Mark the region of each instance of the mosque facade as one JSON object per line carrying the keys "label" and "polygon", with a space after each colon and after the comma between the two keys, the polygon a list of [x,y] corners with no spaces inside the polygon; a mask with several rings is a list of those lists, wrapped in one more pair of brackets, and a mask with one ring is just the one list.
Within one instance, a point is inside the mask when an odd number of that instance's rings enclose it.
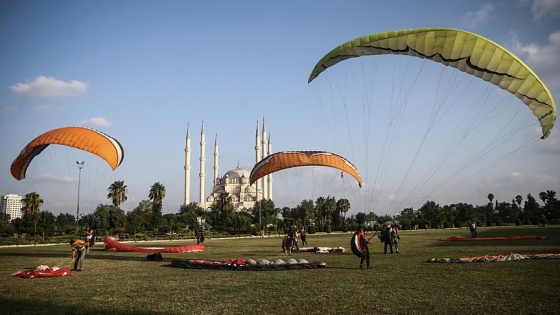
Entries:
{"label": "mosque facade", "polygon": [[[206,196],[204,191],[206,174],[205,173],[205,148],[206,144],[205,137],[204,123],[202,123],[200,138],[199,173],[199,198],[198,205],[205,210],[210,210],[213,205],[222,193],[228,193],[235,211],[250,211],[258,200],[268,199],[272,200],[273,193],[272,186],[272,175],[265,176],[251,185],[250,182],[250,171],[239,167],[229,170],[221,177],[219,173],[219,157],[218,136],[216,135],[214,143],[213,164],[213,175],[212,179],[213,187],[211,193]],[[265,122],[263,117],[262,129],[259,128],[259,122],[257,122],[255,137],[255,164],[272,153],[272,143],[266,131]],[[190,181],[192,165],[191,164],[191,141],[189,127],[187,127],[185,154],[185,183],[184,206],[190,203],[190,193],[191,185]]]}

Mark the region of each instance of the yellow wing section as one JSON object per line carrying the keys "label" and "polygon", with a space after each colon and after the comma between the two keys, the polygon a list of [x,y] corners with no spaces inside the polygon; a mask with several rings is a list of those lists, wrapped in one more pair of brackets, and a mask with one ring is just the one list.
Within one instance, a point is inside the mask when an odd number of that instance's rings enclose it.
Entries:
{"label": "yellow wing section", "polygon": [[13,177],[18,180],[25,178],[26,171],[32,160],[51,144],[57,144],[72,147],[89,152],[98,156],[107,162],[114,171],[121,163],[124,157],[124,151],[120,143],[115,139],[99,131],[83,127],[64,127],[46,132],[37,137],[27,144],[11,165],[11,172]]}
{"label": "yellow wing section", "polygon": [[334,49],[322,58],[313,69],[308,81],[310,83],[325,70],[341,61],[351,58],[369,55],[395,54],[412,56],[431,60],[457,69],[487,81],[513,94],[529,107],[540,123],[542,128],[542,139],[548,138],[553,128],[557,112],[554,100],[548,89],[539,77],[522,61],[515,55],[498,44],[482,36],[462,30],[445,28],[419,28],[370,34],[347,42]]}
{"label": "yellow wing section", "polygon": [[290,168],[305,166],[325,166],[339,169],[351,175],[357,180],[360,187],[362,187],[361,177],[355,166],[350,162],[344,158],[336,154],[322,151],[286,151],[272,154],[257,163],[252,170],[250,176],[250,184],[252,184],[262,177],[274,172]]}

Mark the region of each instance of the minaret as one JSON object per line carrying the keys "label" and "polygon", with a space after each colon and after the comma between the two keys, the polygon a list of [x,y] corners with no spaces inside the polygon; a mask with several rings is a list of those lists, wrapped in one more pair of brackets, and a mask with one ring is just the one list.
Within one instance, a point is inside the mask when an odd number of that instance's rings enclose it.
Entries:
{"label": "minaret", "polygon": [[190,158],[191,160],[191,143],[189,129],[190,129],[190,125],[188,123],[187,128],[186,138],[185,157],[185,167],[184,165],[185,173],[185,180],[184,184],[185,189],[184,194],[184,204],[185,206],[189,204],[190,202],[190,179],[191,163]]}
{"label": "minaret", "polygon": [[199,175],[200,179],[200,183],[199,206],[204,209],[205,209],[204,191],[205,165],[205,141],[204,124],[202,120],[201,134],[200,147],[200,171]]}
{"label": "minaret", "polygon": [[[256,134],[255,137],[255,163],[257,163],[261,160],[260,141],[259,124],[257,120]],[[256,199],[257,201],[261,199],[260,194],[260,189],[261,185],[260,184],[260,180],[255,181],[256,189]]]}
{"label": "minaret", "polygon": [[[267,189],[268,195],[268,199],[272,200],[273,199],[272,188],[272,183],[273,179],[272,178],[272,174],[268,174],[267,177],[267,185],[268,185]],[[270,134],[269,132],[268,143],[268,149],[267,156],[271,154],[272,154],[272,143],[270,138]]]}
{"label": "minaret", "polygon": [[[267,150],[268,148],[266,131],[265,120],[264,116],[263,118],[262,137],[262,156],[261,160],[268,156],[267,155]],[[262,198],[265,199],[269,199],[268,194],[266,180],[265,181],[266,176],[259,180],[262,181],[263,193]]]}
{"label": "minaret", "polygon": [[215,137],[214,152],[214,172],[213,186],[215,186],[219,183],[217,181],[219,174],[218,158],[219,154],[218,147],[218,138],[217,133]]}

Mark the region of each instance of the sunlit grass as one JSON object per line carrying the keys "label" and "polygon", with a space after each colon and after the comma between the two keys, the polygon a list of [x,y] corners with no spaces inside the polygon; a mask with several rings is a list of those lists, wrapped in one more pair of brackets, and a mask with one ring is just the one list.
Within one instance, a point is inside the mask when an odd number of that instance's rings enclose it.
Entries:
{"label": "sunlit grass", "polygon": [[[451,314],[488,313],[497,314],[556,314],[560,308],[560,260],[532,260],[505,262],[458,264],[429,264],[426,260],[436,257],[455,257],[504,254],[511,251],[522,254],[560,252],[560,227],[533,228],[525,227],[494,228],[479,229],[479,236],[546,235],[548,240],[479,242],[438,242],[439,238],[457,235],[468,236],[467,229],[423,231],[401,231],[401,254],[382,254],[382,245],[375,237],[370,247],[372,254],[372,270],[359,270],[359,259],[350,252],[349,243],[351,234],[309,235],[308,240],[311,246],[345,247],[347,252],[343,254],[296,253],[291,257],[326,261],[328,265],[325,269],[269,271],[190,270],[170,267],[172,260],[193,258],[223,260],[240,257],[258,259],[286,259],[281,250],[279,237],[228,239],[206,239],[207,252],[201,253],[163,254],[164,262],[147,261],[146,254],[105,252],[101,244],[97,244],[86,257],[86,270],[67,277],[43,279],[21,279],[8,276],[14,272],[42,265],[71,267],[69,245],[43,246],[15,248],[0,248],[0,269],[4,275],[0,289],[0,307],[2,314],[273,314],[299,313],[303,314],[366,313],[423,314],[428,313]],[[136,243],[137,246],[175,246],[194,242],[188,240],[156,243]]]}

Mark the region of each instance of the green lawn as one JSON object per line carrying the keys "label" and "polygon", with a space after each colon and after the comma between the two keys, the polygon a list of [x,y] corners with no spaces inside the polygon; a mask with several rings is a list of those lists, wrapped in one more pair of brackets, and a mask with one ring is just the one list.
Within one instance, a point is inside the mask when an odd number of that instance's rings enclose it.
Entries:
{"label": "green lawn", "polygon": [[[373,268],[369,270],[359,270],[359,259],[351,253],[349,245],[351,234],[308,235],[310,246],[346,247],[346,254],[295,253],[292,257],[327,261],[327,268],[306,270],[264,271],[192,270],[170,267],[172,260],[197,258],[222,260],[241,257],[246,258],[286,259],[281,250],[279,237],[224,239],[206,238],[206,253],[163,254],[164,262],[147,261],[144,253],[104,252],[102,244],[97,244],[86,258],[86,271],[74,272],[70,277],[27,279],[9,277],[12,273],[41,265],[71,267],[69,245],[0,248],[0,269],[3,274],[0,289],[0,313],[5,314],[294,314],[384,314],[390,312],[396,314],[558,314],[560,310],[560,260],[529,260],[508,262],[437,264],[425,263],[428,259],[436,257],[457,257],[504,254],[512,251],[520,254],[539,253],[560,253],[560,226],[542,227],[511,227],[479,228],[479,237],[523,235],[545,235],[548,240],[475,242],[439,242],[438,238],[456,235],[469,236],[468,229],[421,231],[401,231],[401,253],[383,255],[381,246],[376,237],[370,246]],[[135,243],[136,246],[177,246],[194,242],[188,240],[151,243]]]}

